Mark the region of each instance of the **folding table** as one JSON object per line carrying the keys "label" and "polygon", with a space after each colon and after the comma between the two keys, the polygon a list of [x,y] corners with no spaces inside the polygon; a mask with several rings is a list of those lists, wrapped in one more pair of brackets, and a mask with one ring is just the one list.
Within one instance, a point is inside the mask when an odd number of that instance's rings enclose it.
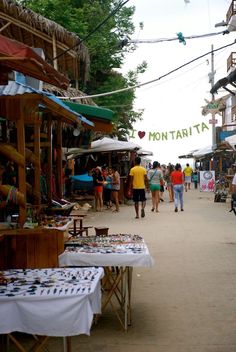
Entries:
{"label": "folding table", "polygon": [[25,352],[26,350],[14,336],[12,332],[21,332],[33,335],[37,335],[37,340],[33,350],[41,351],[49,337],[55,336],[64,337],[64,351],[71,352],[70,336],[85,334],[89,336],[94,314],[101,314],[101,287],[100,282],[104,272],[102,268],[85,267],[81,268],[40,269],[10,270],[2,271],[0,277],[0,334],[8,334],[9,339],[13,342],[20,351]]}
{"label": "folding table", "polygon": [[[103,282],[103,298],[102,311],[110,304],[122,326],[126,331],[131,322],[131,299],[132,271],[133,267],[151,267],[154,263],[153,259],[150,254],[147,246],[144,240],[140,235],[117,234],[104,237],[97,236],[87,238],[75,239],[65,242],[65,251],[59,257],[59,264],[61,267],[66,266],[86,266],[90,265],[95,266],[104,267],[105,275]],[[119,308],[121,308],[121,315],[118,311],[115,306],[114,300],[119,303]]]}

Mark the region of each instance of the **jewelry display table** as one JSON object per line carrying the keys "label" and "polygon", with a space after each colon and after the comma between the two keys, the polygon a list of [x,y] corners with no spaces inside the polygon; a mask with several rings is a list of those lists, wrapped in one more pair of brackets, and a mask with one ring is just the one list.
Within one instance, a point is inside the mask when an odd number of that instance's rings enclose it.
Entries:
{"label": "jewelry display table", "polygon": [[[131,299],[132,271],[133,267],[150,267],[154,265],[154,261],[150,254],[147,246],[143,238],[137,235],[118,234],[104,237],[99,236],[75,239],[65,242],[65,251],[59,257],[59,264],[61,267],[66,266],[86,266],[90,265],[95,266],[104,267],[105,275],[103,282],[103,299],[102,310],[104,311],[108,304],[110,304],[122,326],[126,331],[131,322]],[[117,310],[113,301],[116,300],[121,311],[121,315]]]}
{"label": "jewelry display table", "polygon": [[[13,270],[0,271],[0,334],[8,334],[9,338],[16,344],[21,351],[26,351],[19,343],[11,333],[16,331],[35,335],[40,335],[37,342],[37,351],[41,350],[47,339],[52,336],[68,337],[81,334],[88,334],[89,336],[94,314],[101,314],[101,288],[100,281],[103,276],[104,272],[102,268],[83,268],[37,269]],[[67,344],[67,351],[70,351],[70,344]]]}

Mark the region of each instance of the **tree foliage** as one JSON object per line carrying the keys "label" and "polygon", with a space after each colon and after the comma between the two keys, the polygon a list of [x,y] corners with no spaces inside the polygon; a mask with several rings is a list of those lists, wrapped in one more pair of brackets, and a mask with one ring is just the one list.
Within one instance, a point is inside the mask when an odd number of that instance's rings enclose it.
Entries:
{"label": "tree foliage", "polygon": [[[125,76],[116,70],[122,67],[126,53],[135,50],[134,45],[129,43],[129,40],[134,31],[134,26],[132,22],[132,17],[136,8],[129,6],[122,6],[114,15],[108,16],[124,1],[118,0],[31,0],[18,0],[23,6],[27,7],[49,19],[53,20],[68,30],[77,33],[82,40],[92,33],[86,40],[85,44],[89,49],[91,63],[89,79],[85,86],[79,88],[88,94],[96,94],[120,89],[136,85],[138,82],[138,74],[143,72],[146,68],[146,63],[143,63]],[[136,120],[141,119],[142,112],[136,112],[133,107],[135,96],[135,89],[120,93],[94,99],[99,106],[105,106],[112,109],[115,113],[116,119],[115,124],[114,133],[120,137],[125,138],[128,129],[131,129],[133,124]],[[107,21],[97,30],[94,29],[108,17]],[[121,45],[125,38],[128,39],[125,46]]]}

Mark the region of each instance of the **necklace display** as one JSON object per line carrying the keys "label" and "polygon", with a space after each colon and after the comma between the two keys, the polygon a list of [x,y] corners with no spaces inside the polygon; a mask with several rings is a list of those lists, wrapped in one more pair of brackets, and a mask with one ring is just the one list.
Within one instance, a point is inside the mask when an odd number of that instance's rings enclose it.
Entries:
{"label": "necklace display", "polygon": [[3,296],[12,297],[21,295],[24,296],[49,296],[81,295],[85,295],[93,292],[97,283],[101,276],[101,271],[104,269],[91,267],[87,268],[53,269],[15,269],[3,271],[0,272],[0,301]]}
{"label": "necklace display", "polygon": [[87,238],[81,238],[73,239],[69,241],[65,242],[65,251],[81,252],[88,253],[99,253],[104,254],[108,253],[133,254],[140,254],[145,252],[146,248],[145,242],[142,237],[138,235],[124,234],[113,234],[108,236],[98,236]]}

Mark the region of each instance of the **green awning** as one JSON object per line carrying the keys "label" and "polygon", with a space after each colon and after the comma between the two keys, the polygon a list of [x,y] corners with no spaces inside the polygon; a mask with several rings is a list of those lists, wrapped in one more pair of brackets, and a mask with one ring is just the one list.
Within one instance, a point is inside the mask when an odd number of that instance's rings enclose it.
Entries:
{"label": "green awning", "polygon": [[88,105],[76,103],[68,101],[63,101],[64,104],[68,106],[71,110],[73,110],[78,113],[83,115],[92,117],[97,118],[102,120],[106,120],[108,122],[112,122],[114,113],[112,110],[95,106]]}

